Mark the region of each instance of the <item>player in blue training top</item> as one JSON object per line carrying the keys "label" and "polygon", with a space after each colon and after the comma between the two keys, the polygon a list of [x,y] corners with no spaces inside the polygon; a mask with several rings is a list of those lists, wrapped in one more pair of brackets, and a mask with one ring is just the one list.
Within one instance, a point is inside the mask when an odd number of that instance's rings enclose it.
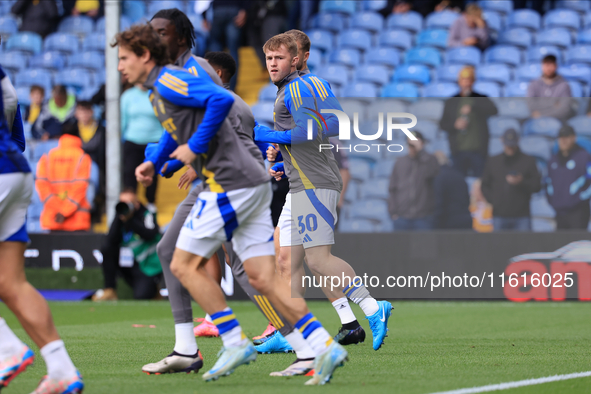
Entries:
{"label": "player in blue training top", "polygon": [[270,214],[271,192],[267,174],[240,139],[227,117],[233,103],[233,97],[221,87],[167,63],[168,51],[151,25],[139,25],[117,35],[113,46],[119,46],[119,69],[131,83],[142,83],[151,90],[150,97],[156,113],[166,131],[154,152],[135,172],[139,182],[145,183],[150,181],[159,167],[170,157],[192,165],[206,184],[207,189],[200,194],[180,233],[170,269],[205,311],[209,313],[218,329],[224,344],[220,357],[212,369],[203,375],[204,380],[213,380],[231,373],[237,366],[256,360],[256,349],[243,333],[234,313],[227,307],[221,287],[204,271],[204,264],[223,243],[231,240],[236,254],[244,263],[244,267],[254,288],[271,301],[288,321],[305,334],[312,347],[333,363],[342,364],[346,353],[329,335],[308,309],[302,298],[291,298],[290,289],[281,287],[275,277],[273,230]]}
{"label": "player in blue training top", "polygon": [[[26,280],[24,269],[24,253],[29,240],[26,230],[26,215],[33,191],[33,174],[22,152],[26,149],[22,120],[15,90],[5,72],[0,68],[0,184],[3,188],[0,192],[0,273],[0,298],[15,315],[27,333],[39,348],[47,366],[47,375],[42,379],[34,393],[53,394],[82,393],[84,386],[82,379],[71,360],[55,328],[47,302]],[[8,326],[5,320],[0,317],[0,389],[7,386],[11,381],[33,363],[35,356],[32,350],[19,339]]]}

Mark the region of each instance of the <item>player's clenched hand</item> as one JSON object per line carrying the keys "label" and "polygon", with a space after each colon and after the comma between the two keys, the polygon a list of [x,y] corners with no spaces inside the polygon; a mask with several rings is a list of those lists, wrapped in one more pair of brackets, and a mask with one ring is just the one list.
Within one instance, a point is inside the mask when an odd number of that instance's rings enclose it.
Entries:
{"label": "player's clenched hand", "polygon": [[148,161],[141,164],[136,168],[135,173],[136,178],[138,182],[142,184],[144,187],[148,187],[152,184],[155,173],[154,163]]}
{"label": "player's clenched hand", "polygon": [[267,152],[267,160],[270,162],[275,162],[276,159],[278,154],[278,145],[276,144],[271,144],[267,149],[266,154]]}
{"label": "player's clenched hand", "polygon": [[198,156],[189,148],[188,144],[183,144],[178,147],[170,156],[170,158],[176,159],[182,162],[187,165],[188,165],[195,161]]}
{"label": "player's clenched hand", "polygon": [[273,177],[274,177],[276,181],[280,181],[281,180],[284,173],[283,171],[276,171],[271,168],[269,168],[269,174]]}
{"label": "player's clenched hand", "polygon": [[184,190],[187,190],[189,186],[198,176],[195,170],[191,166],[187,166],[187,171],[180,177],[178,185],[178,188],[182,190],[184,185]]}

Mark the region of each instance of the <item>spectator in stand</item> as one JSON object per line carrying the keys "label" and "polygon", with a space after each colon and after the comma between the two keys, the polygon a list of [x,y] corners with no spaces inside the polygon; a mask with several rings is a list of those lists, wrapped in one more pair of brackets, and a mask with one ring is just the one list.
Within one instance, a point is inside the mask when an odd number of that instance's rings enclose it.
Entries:
{"label": "spectator in stand", "polygon": [[570,117],[573,113],[571,105],[571,91],[568,82],[561,76],[557,74],[557,58],[553,55],[546,55],[542,60],[542,77],[529,83],[527,94],[529,107],[533,118],[546,117],[554,117],[564,121]]}
{"label": "spectator in stand", "polygon": [[396,0],[392,8],[392,13],[397,14],[405,14],[409,12],[411,10],[412,6],[411,2],[408,0]]}
{"label": "spectator in stand", "polygon": [[558,141],[559,152],[553,155],[548,163],[548,181],[546,187],[547,199],[556,212],[556,222],[558,230],[578,229],[583,230],[588,228],[590,216],[591,181],[591,155],[576,142],[576,133],[570,125],[565,125],[559,130]]}
{"label": "spectator in stand", "polygon": [[265,67],[266,64],[265,55],[262,49],[265,42],[272,37],[285,31],[287,16],[287,8],[284,1],[270,1],[259,0],[250,2],[249,14],[248,37],[250,45],[254,47],[261,64],[265,70],[266,75],[265,80],[268,80],[268,74]]}
{"label": "spectator in stand", "polygon": [[457,18],[450,28],[448,39],[448,47],[475,46],[482,50],[486,49],[490,45],[489,36],[489,32],[486,23],[482,17],[482,11],[478,5],[474,4],[469,4],[466,8],[461,17]]}
{"label": "spectator in stand", "polygon": [[75,16],[84,15],[96,20],[100,17],[104,15],[104,0],[63,0],[64,14],[69,15]]}
{"label": "spectator in stand", "polygon": [[44,204],[40,219],[40,224],[43,229],[55,231],[90,231],[90,211],[91,207],[86,197],[91,174],[91,158],[83,151],[81,139],[75,134],[76,128],[69,127],[64,130],[65,134],[60,137],[58,146],[42,156],[37,166],[35,185],[40,199]]}
{"label": "spectator in stand", "polygon": [[481,179],[477,179],[472,183],[471,198],[470,211],[473,219],[472,224],[473,229],[478,232],[493,232],[492,206],[487,202],[482,193],[481,188]]}
{"label": "spectator in stand", "polygon": [[[147,91],[140,83],[130,89],[126,90],[121,97],[121,120],[122,136],[124,141],[123,148],[123,183],[125,189],[137,190],[137,180],[135,174],[135,170],[145,159],[145,150],[148,143],[158,142],[162,133],[162,127],[155,114],[149,99]],[[157,177],[154,177],[154,181],[151,186],[146,189],[146,198],[148,202],[148,209],[155,213],[155,201],[157,186]]]}
{"label": "spectator in stand", "polygon": [[449,165],[449,161],[446,155],[442,151],[438,151],[434,154],[439,164],[439,172],[434,181],[435,206],[434,221],[434,229],[472,229],[472,220],[469,209],[470,199],[466,182],[461,173]]}
{"label": "spectator in stand", "polygon": [[[546,1],[535,0],[530,2],[527,0],[514,0],[514,10],[521,9],[532,9],[536,11],[542,15],[545,13],[544,6]],[[548,10],[554,9],[555,0],[547,0],[549,6]]]}
{"label": "spectator in stand", "polygon": [[482,178],[482,192],[484,196],[493,206],[493,221],[494,231],[512,230],[517,231],[531,231],[530,203],[531,195],[541,190],[541,177],[538,171],[535,158],[522,152],[519,147],[519,137],[515,129],[508,129],[503,136],[504,152],[488,159]]}
{"label": "spectator in stand", "polygon": [[474,67],[465,67],[460,72],[458,78],[460,93],[446,101],[439,127],[447,133],[452,156],[453,166],[464,176],[480,177],[488,154],[489,133],[488,126],[488,119],[498,113],[497,109],[494,103],[486,96],[473,92],[472,88],[475,81]]}
{"label": "spectator in stand", "polygon": [[158,284],[161,277],[162,269],[156,250],[156,246],[161,237],[155,214],[151,212],[138,201],[134,191],[128,190],[120,194],[120,201],[116,207],[117,214],[112,223],[101,251],[103,255],[103,262],[102,266],[105,289],[97,291],[93,297],[93,301],[104,301],[117,300],[117,274],[119,273],[131,288],[135,299],[152,299],[158,296]]}
{"label": "spectator in stand", "polygon": [[25,114],[25,118],[28,123],[32,125],[36,120],[41,112],[43,107],[43,103],[45,99],[45,90],[42,86],[34,85],[30,89],[30,105],[27,109]]}
{"label": "spectator in stand", "polygon": [[389,181],[389,212],[394,222],[394,227],[396,231],[428,230],[433,229],[433,216],[435,207],[434,180],[439,170],[439,166],[436,158],[424,149],[425,140],[421,132],[415,131],[416,140],[408,140],[408,146],[409,154],[398,159],[395,164]]}
{"label": "spectator in stand", "polygon": [[42,110],[36,120],[32,127],[32,134],[34,138],[39,139],[46,140],[50,138],[59,138],[62,132],[62,128],[63,124],[74,116],[76,100],[75,96],[68,93],[65,87],[61,85],[55,85],[52,91],[52,97],[46,105],[42,107]]}
{"label": "spectator in stand", "polygon": [[59,16],[58,8],[55,0],[45,0],[41,1],[37,0],[17,0],[11,9],[12,14],[16,15],[22,18],[22,22],[20,27],[20,31],[25,31],[37,33],[44,38],[48,35],[56,30]]}

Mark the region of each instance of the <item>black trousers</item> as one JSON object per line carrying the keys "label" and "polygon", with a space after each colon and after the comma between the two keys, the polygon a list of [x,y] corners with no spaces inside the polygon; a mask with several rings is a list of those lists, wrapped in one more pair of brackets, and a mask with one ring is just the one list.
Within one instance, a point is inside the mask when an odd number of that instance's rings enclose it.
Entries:
{"label": "black trousers", "polygon": [[560,211],[556,213],[557,230],[564,230],[575,229],[586,230],[588,227],[591,211],[589,201],[587,201],[580,205],[575,208],[568,211]]}
{"label": "black trousers", "polygon": [[282,210],[285,203],[286,197],[289,192],[289,182],[287,178],[283,178],[278,182],[273,179],[271,181],[272,186],[273,194],[271,205],[271,211],[273,226],[276,227]]}
{"label": "black trousers", "polygon": [[[146,145],[139,145],[126,140],[123,145],[123,179],[124,189],[128,188],[135,191],[137,188],[137,181],[135,175],[135,168],[144,162]],[[146,189],[146,198],[149,203],[154,203],[156,194],[158,176],[155,176],[152,185]]]}

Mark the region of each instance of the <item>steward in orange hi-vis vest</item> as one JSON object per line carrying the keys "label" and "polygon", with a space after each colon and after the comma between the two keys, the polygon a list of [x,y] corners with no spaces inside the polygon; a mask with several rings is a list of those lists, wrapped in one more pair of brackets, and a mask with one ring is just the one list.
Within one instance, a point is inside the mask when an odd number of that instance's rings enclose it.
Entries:
{"label": "steward in orange hi-vis vest", "polygon": [[83,151],[81,138],[67,134],[60,137],[58,147],[53,149],[47,154],[43,155],[37,166],[36,188],[40,198],[44,205],[40,220],[42,229],[67,231],[90,230],[90,205],[85,197],[90,180],[91,170],[91,157]]}

